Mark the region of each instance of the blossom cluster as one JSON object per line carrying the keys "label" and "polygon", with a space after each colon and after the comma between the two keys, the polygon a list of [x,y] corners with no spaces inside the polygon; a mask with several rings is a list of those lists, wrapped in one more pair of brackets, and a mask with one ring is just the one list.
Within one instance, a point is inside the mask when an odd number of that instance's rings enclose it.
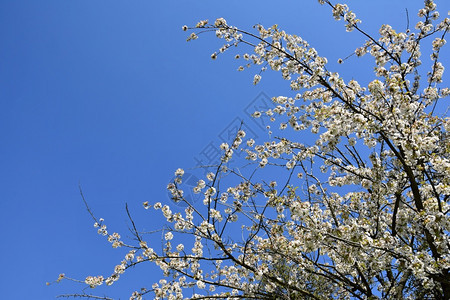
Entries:
{"label": "blossom cluster", "polygon": [[[280,137],[270,137],[267,141],[258,143],[239,130],[233,140],[221,145],[222,157],[214,172],[210,172],[193,187],[193,192],[203,195],[202,205],[195,207],[186,200],[181,185],[185,171],[177,168],[174,181],[167,186],[173,200],[185,202],[188,207],[182,212],[173,212],[169,205],[144,203],[144,207],[159,210],[167,222],[162,238],[163,249],[159,252],[148,246],[137,233],[139,245],[125,245],[117,234],[109,235],[108,240],[114,244],[131,248],[109,278],[89,277],[85,281],[91,288],[104,282],[111,284],[130,267],[145,262],[154,262],[166,276],[147,290],[133,293],[131,299],[141,299],[144,294],[153,293],[155,299],[236,299],[243,298],[266,299],[450,299],[450,141],[448,137],[450,118],[435,113],[437,102],[450,94],[450,90],[443,85],[444,66],[440,60],[440,53],[446,43],[445,36],[450,28],[450,18],[441,19],[433,0],[426,0],[418,15],[420,19],[413,30],[398,32],[389,25],[382,25],[376,38],[363,30],[355,14],[344,4],[334,4],[327,0],[319,0],[320,4],[329,4],[334,19],[345,21],[346,30],[360,32],[368,40],[355,50],[356,58],[370,53],[374,62],[374,78],[365,86],[354,80],[346,81],[337,73],[326,68],[328,61],[299,36],[287,34],[276,25],[266,28],[261,25],[255,25],[256,34],[229,25],[222,17],[211,23],[201,20],[193,29],[184,25],[183,30],[193,30],[187,40],[195,40],[202,33],[211,31],[226,43],[210,57],[214,59],[234,46],[247,45],[253,49],[252,53],[236,54],[236,58],[246,61],[239,71],[256,65],[261,71],[254,76],[253,83],[258,84],[268,69],[278,72],[288,83],[293,95],[273,97],[273,108],[254,112],[253,117],[268,116],[272,123],[278,123]],[[245,152],[248,163],[244,168],[233,167],[230,160],[237,151]],[[424,43],[431,52],[429,63],[421,61]],[[190,244],[176,242],[185,234],[193,237]],[[100,234],[108,235],[105,225],[98,224]],[[315,137],[308,143],[303,137],[306,131]],[[419,75],[426,65],[429,72],[424,76]]]}

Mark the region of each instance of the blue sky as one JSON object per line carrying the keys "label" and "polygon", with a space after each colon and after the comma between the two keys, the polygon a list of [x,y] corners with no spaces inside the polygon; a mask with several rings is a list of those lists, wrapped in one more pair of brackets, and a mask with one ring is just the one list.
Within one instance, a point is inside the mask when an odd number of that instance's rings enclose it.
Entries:
{"label": "blue sky", "polygon": [[[56,280],[59,273],[82,279],[88,275],[109,274],[123,256],[123,252],[112,249],[106,241],[97,235],[79,194],[78,183],[82,185],[84,194],[96,216],[104,218],[111,230],[127,235],[127,219],[124,207],[127,202],[139,228],[150,230],[161,225],[162,220],[142,209],[142,201],[170,203],[165,188],[177,167],[192,168],[204,149],[211,143],[220,145],[222,133],[235,118],[246,118],[253,130],[261,136],[263,132],[246,115],[245,109],[263,93],[268,96],[291,95],[288,84],[279,79],[278,74],[264,74],[260,85],[252,86],[252,80],[257,68],[237,73],[238,62],[234,61],[232,53],[222,55],[214,62],[209,56],[223,44],[212,35],[204,35],[194,42],[186,42],[187,33],[181,30],[182,25],[194,25],[198,20],[224,17],[231,24],[248,29],[257,22],[269,26],[276,23],[288,32],[302,36],[324,56],[329,57],[330,65],[347,79],[355,78],[363,83],[372,78],[370,60],[353,58],[340,66],[335,61],[351,53],[363,40],[358,33],[346,33],[342,23],[333,21],[329,8],[318,4],[316,0],[282,1],[170,1],[2,0],[0,4],[0,174],[1,185],[0,224],[2,239],[1,253],[3,270],[1,299],[52,299],[58,294],[75,291],[68,282],[47,287],[44,282]],[[375,34],[381,24],[388,23],[402,31],[406,26],[405,8],[408,8],[412,27],[422,1],[398,0],[358,1],[347,1],[368,31]],[[133,290],[146,282],[149,286],[158,278],[158,272],[146,267],[133,270],[109,290],[116,298],[127,299]],[[449,2],[437,0],[442,16],[447,14]]]}

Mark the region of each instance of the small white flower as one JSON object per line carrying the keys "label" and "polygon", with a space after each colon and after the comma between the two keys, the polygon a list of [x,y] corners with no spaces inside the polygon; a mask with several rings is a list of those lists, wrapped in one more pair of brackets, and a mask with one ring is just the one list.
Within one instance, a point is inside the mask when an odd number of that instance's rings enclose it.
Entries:
{"label": "small white flower", "polygon": [[167,232],[165,235],[165,240],[172,240],[173,239],[173,235],[172,232]]}
{"label": "small white flower", "polygon": [[286,167],[289,169],[292,169],[295,165],[295,161],[289,161],[286,163]]}
{"label": "small white flower", "polygon": [[220,149],[223,150],[228,150],[229,149],[229,145],[227,143],[223,143],[220,145]]}
{"label": "small white flower", "polygon": [[215,177],[215,174],[211,172],[210,171],[207,175],[207,179],[210,181],[213,181]]}
{"label": "small white flower", "polygon": [[184,170],[180,168],[178,168],[175,172],[175,176],[183,176],[184,174]]}
{"label": "small white flower", "polygon": [[216,20],[214,24],[215,27],[225,27],[227,24],[226,20],[223,18],[220,18],[216,19]]}
{"label": "small white flower", "polygon": [[205,283],[199,280],[196,284],[199,289],[204,289],[205,287]]}
{"label": "small white flower", "polygon": [[176,248],[178,252],[180,252],[184,250],[184,245],[183,244],[179,244],[179,246],[178,244]]}
{"label": "small white flower", "polygon": [[259,83],[261,79],[261,76],[258,74],[257,73],[254,77],[253,84],[255,85]]}

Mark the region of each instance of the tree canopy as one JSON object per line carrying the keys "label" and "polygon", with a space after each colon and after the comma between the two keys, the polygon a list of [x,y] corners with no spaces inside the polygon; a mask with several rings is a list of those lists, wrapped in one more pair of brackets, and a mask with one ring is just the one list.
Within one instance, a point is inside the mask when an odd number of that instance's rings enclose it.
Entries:
{"label": "tree canopy", "polygon": [[[103,221],[93,216],[99,234],[104,235],[114,248],[127,248],[126,255],[109,276],[88,276],[83,282],[93,288],[102,284],[111,285],[135,265],[152,262],[161,268],[164,278],[144,289],[137,290],[129,299],[161,299],[450,299],[450,141],[448,137],[450,119],[442,109],[450,90],[443,85],[444,66],[439,57],[450,25],[450,19],[439,15],[434,1],[426,0],[418,15],[421,19],[413,28],[398,32],[388,25],[381,26],[378,37],[364,31],[357,16],[344,4],[335,4],[327,0],[319,0],[320,4],[329,6],[335,19],[344,21],[346,31],[358,31],[367,41],[353,52],[358,57],[369,55],[374,59],[374,79],[365,87],[355,80],[345,81],[339,74],[328,69],[326,58],[299,36],[286,33],[276,25],[267,28],[259,24],[251,31],[241,30],[220,17],[212,23],[201,21],[194,27],[184,26],[189,41],[211,32],[226,43],[211,55],[212,59],[241,47],[253,52],[235,54],[244,63],[239,69],[258,68],[253,83],[258,84],[266,71],[280,72],[292,90],[285,96],[272,97],[273,108],[254,112],[253,117],[268,116],[272,122],[269,138],[261,144],[247,137],[243,126],[232,141],[221,144],[222,159],[192,190],[202,196],[202,203],[189,203],[182,188],[184,170],[178,169],[168,189],[174,201],[186,203],[184,212],[173,212],[170,205],[144,202],[144,208],[160,211],[166,219],[163,250],[159,251],[139,230],[130,217],[135,240],[126,241],[117,233],[110,233]],[[243,152],[248,162],[244,167],[232,164],[234,154]],[[313,133],[313,139],[301,138],[306,131]],[[422,52],[431,54],[422,60]],[[73,294],[86,297],[92,294]]]}

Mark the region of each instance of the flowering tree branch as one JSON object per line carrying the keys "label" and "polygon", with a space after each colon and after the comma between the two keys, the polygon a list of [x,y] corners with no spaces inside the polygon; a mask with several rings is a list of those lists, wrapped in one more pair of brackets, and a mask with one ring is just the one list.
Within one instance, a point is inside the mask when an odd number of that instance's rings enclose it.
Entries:
{"label": "flowering tree branch", "polygon": [[[222,155],[220,162],[208,168],[212,171],[193,188],[193,192],[203,195],[203,206],[190,203],[186,198],[182,187],[184,170],[176,169],[174,181],[167,186],[173,201],[185,203],[185,212],[173,212],[167,204],[144,202],[144,208],[160,210],[168,225],[164,234],[162,251],[155,251],[138,230],[126,206],[135,240],[126,245],[118,233],[110,234],[101,219],[93,217],[99,234],[106,236],[113,247],[127,249],[125,257],[110,276],[88,276],[84,281],[91,289],[102,284],[112,285],[124,273],[139,264],[152,262],[161,269],[164,277],[149,288],[134,292],[130,299],[143,299],[144,295],[151,294],[157,299],[400,299],[450,299],[450,142],[447,137],[450,126],[450,117],[435,114],[438,100],[449,96],[450,88],[442,86],[444,68],[439,56],[450,26],[450,18],[441,19],[433,0],[426,0],[418,15],[421,19],[412,31],[398,32],[388,25],[381,25],[378,38],[362,29],[356,16],[346,5],[319,0],[319,4],[328,4],[335,20],[344,20],[347,31],[356,31],[368,40],[354,51],[357,57],[369,54],[374,58],[375,78],[364,88],[355,79],[347,82],[338,74],[327,69],[327,60],[299,36],[287,34],[275,25],[268,28],[256,24],[254,33],[231,26],[221,17],[212,24],[202,20],[192,29],[184,25],[183,30],[191,30],[188,41],[197,39],[200,34],[213,33],[227,43],[211,55],[213,59],[237,46],[251,47],[254,53],[236,54],[236,58],[246,60],[240,71],[255,65],[261,68],[252,81],[257,85],[268,68],[278,73],[289,82],[293,95],[273,97],[274,108],[263,111],[255,111],[254,117],[268,116],[273,123],[278,122],[277,136],[259,144],[246,137],[242,124],[233,140],[221,145]],[[421,76],[421,49],[427,38],[433,37],[428,74]],[[232,158],[237,151],[246,153],[248,162],[243,169],[233,165]],[[182,236],[191,237],[192,247],[189,251],[184,243],[171,244]],[[307,130],[316,136],[309,145],[304,143],[301,132]]]}

